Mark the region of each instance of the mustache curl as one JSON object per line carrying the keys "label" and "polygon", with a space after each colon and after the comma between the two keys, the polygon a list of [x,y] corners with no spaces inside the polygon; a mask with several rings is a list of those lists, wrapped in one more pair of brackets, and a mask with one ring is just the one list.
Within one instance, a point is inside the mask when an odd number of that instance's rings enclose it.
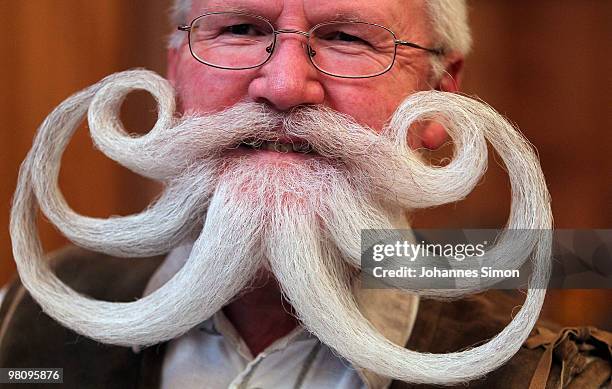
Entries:
{"label": "mustache curl", "polygon": [[[61,281],[54,273],[45,259],[38,234],[34,193],[26,175],[21,173],[11,215],[10,231],[13,243],[13,252],[22,283],[46,313],[65,326],[81,334],[101,342],[124,346],[157,344],[181,335],[211,316],[225,305],[240,290],[246,287],[261,265],[261,261],[250,254],[256,251],[259,219],[263,216],[244,202],[232,200],[232,207],[226,206],[228,191],[222,182],[219,186],[208,208],[204,226],[184,266],[166,283],[152,293],[136,301],[124,303],[101,301],[81,295]],[[236,247],[226,245],[228,236],[236,243]],[[234,259],[228,262],[217,259],[230,257]],[[242,273],[245,277],[234,277],[236,273]]]}
{"label": "mustache curl", "polygon": [[[551,214],[548,194],[537,159],[530,146],[508,122],[489,106],[464,96],[432,91],[416,93],[404,100],[381,135],[325,107],[301,107],[283,115],[257,103],[240,103],[223,111],[208,115],[176,117],[174,93],[168,82],[150,71],[136,70],[115,74],[68,98],[47,117],[39,129],[32,148],[21,167],[11,215],[11,230],[14,257],[24,285],[50,316],[83,335],[117,345],[150,345],[174,338],[212,315],[248,284],[258,267],[269,266],[306,327],[350,361],[385,375],[412,382],[449,384],[477,377],[501,365],[516,352],[533,327],[544,300],[544,289],[529,289],[525,305],[509,325],[490,342],[462,353],[420,354],[392,344],[376,331],[359,311],[345,282],[347,268],[359,268],[361,255],[360,230],[367,228],[394,228],[388,215],[399,209],[425,208],[460,200],[469,194],[487,169],[487,139],[505,163],[511,181],[512,203],[506,230],[486,255],[486,263],[503,268],[517,268],[531,256],[535,264],[529,285],[545,285],[549,272]],[[89,249],[121,257],[141,257],[166,253],[199,229],[199,236],[184,267],[166,284],[149,296],[127,304],[94,300],[80,295],[60,281],[45,262],[36,226],[37,205],[71,242]],[[86,114],[91,136],[101,152],[132,171],[163,182],[166,187],[159,198],[139,214],[103,219],[79,215],[66,202],[57,183],[62,153]],[[318,178],[310,186],[299,179],[304,166],[294,166],[296,179],[282,180],[273,171],[257,172],[241,159],[227,162],[223,154],[247,139],[274,140],[287,136],[306,141],[318,155],[305,168]],[[437,120],[445,126],[454,144],[454,158],[444,167],[430,166],[406,145],[409,127],[423,120]],[[158,101],[158,121],[146,135],[134,136],[125,132],[118,113],[126,94],[136,89],[148,90]],[[427,297],[452,298],[483,289],[483,280],[468,279],[455,290],[407,289]],[[517,242],[506,232],[517,229],[543,230]],[[275,188],[269,189],[254,186],[254,177],[265,177]],[[254,206],[253,199],[244,193],[247,186],[256,200],[270,205],[269,210]],[[365,342],[347,341],[357,333]],[[468,264],[440,258],[458,267]],[[285,243],[300,236],[291,246]],[[321,246],[326,239],[334,245]],[[318,290],[324,298],[311,294]]]}
{"label": "mustache curl", "polygon": [[[174,95],[168,82],[151,71],[135,70],[111,75],[98,83],[66,99],[48,116],[39,128],[32,147],[23,165],[21,174],[31,176],[31,183],[42,211],[65,236],[77,245],[96,251],[121,257],[139,257],[157,255],[167,252],[186,238],[201,220],[218,177],[217,162],[203,157],[219,153],[219,148],[203,147],[197,140],[215,139],[218,145],[234,144],[245,133],[270,131],[260,129],[257,124],[261,117],[253,115],[249,125],[242,125],[243,116],[234,110],[230,118],[224,111],[213,118],[203,117],[198,119],[199,125],[193,125],[195,118],[187,117],[181,120],[174,118]],[[165,183],[165,189],[157,200],[141,213],[122,217],[94,218],[78,214],[67,203],[58,186],[58,178],[62,155],[75,131],[81,123],[88,113],[90,133],[95,144],[102,153],[134,172]],[[158,119],[151,132],[141,137],[131,137],[123,129],[119,116],[120,105],[129,91],[144,89],[153,94],[159,103]],[[189,131],[206,128],[211,122],[215,124],[206,136]],[[235,123],[235,128],[220,128],[219,123]],[[100,245],[100,235],[105,237],[105,243]],[[110,107],[114,108],[113,115],[106,112]],[[194,165],[198,156],[201,163]]]}
{"label": "mustache curl", "polygon": [[[339,124],[337,128],[347,128],[352,135],[314,147],[326,156],[341,159],[361,177],[367,179],[359,184],[368,190],[357,196],[343,196],[345,207],[336,208],[334,212],[329,212],[326,227],[341,251],[356,267],[360,267],[361,253],[360,231],[364,229],[392,229],[387,217],[376,217],[379,213],[367,205],[382,199],[381,207],[424,208],[461,200],[476,186],[487,168],[487,141],[491,144],[502,160],[508,173],[511,189],[511,203],[510,212],[505,228],[496,239],[496,244],[485,251],[481,263],[504,269],[517,269],[538,252],[536,245],[551,239],[552,217],[549,195],[538,159],[531,146],[511,124],[491,107],[484,103],[462,95],[431,91],[414,93],[400,105],[380,137],[344,116],[327,109],[304,109],[289,117],[291,124],[286,126],[291,134],[306,137],[314,132],[315,123]],[[443,167],[428,166],[407,143],[408,131],[415,122],[433,120],[443,124],[454,143],[454,155],[450,163]],[[458,281],[457,288],[432,290],[420,285],[405,289],[423,296],[442,298],[454,298],[484,290],[503,280],[499,278],[478,279],[468,278]],[[474,265],[444,257],[427,256],[428,265],[468,270]],[[399,259],[389,258],[385,261],[398,267],[402,264]],[[536,285],[546,285],[546,271],[537,281]],[[544,266],[545,258],[533,258],[534,262]],[[360,150],[352,153],[344,150]],[[398,240],[405,239],[398,234]]]}
{"label": "mustache curl", "polygon": [[[353,364],[392,378],[414,383],[449,385],[477,378],[500,367],[516,353],[527,338],[536,322],[545,296],[545,289],[529,288],[524,305],[508,325],[492,339],[482,345],[464,351],[438,354],[416,352],[393,343],[384,337],[361,313],[351,291],[346,275],[345,264],[338,260],[333,246],[321,244],[326,238],[316,233],[317,218],[286,209],[284,213],[277,210],[272,217],[277,219],[266,246],[271,268],[278,280],[285,295],[295,309],[301,321],[315,336]],[[539,281],[548,279],[548,257],[550,253],[550,241],[544,239],[537,247],[535,269],[530,281],[532,285]],[[300,251],[281,243],[300,236]]]}

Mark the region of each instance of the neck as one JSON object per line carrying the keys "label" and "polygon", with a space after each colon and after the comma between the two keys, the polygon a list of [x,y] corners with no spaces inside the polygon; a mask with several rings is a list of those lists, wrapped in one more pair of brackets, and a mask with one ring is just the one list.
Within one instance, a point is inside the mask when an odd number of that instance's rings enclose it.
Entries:
{"label": "neck", "polygon": [[224,313],[233,325],[251,351],[252,355],[256,356],[275,341],[291,332],[299,323],[293,312],[293,308],[283,297],[278,284],[272,275],[268,274],[259,277],[253,288],[242,294],[222,309]]}

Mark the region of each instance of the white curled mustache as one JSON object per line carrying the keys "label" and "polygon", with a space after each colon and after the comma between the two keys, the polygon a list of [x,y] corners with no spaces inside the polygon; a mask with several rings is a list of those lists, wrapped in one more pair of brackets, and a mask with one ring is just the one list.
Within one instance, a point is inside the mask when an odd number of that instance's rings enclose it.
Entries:
{"label": "white curled mustache", "polygon": [[[57,170],[35,169],[32,176],[36,193],[49,192],[50,196],[40,195],[42,209],[67,237],[81,246],[119,256],[144,256],[160,254],[177,245],[193,228],[212,190],[217,172],[201,159],[217,155],[247,138],[273,140],[282,135],[295,136],[309,142],[320,155],[345,164],[348,171],[371,196],[403,208],[424,208],[461,200],[471,192],[486,170],[487,160],[486,140],[490,141],[508,167],[512,189],[512,206],[507,229],[547,229],[551,221],[534,217],[548,201],[543,175],[529,145],[512,126],[491,108],[463,96],[444,93],[424,92],[412,95],[400,106],[381,137],[350,118],[323,107],[299,109],[288,115],[274,113],[262,104],[242,104],[214,115],[175,118],[173,90],[163,78],[143,70],[115,74],[91,88],[87,98],[91,100],[88,116],[92,139],[103,153],[133,171],[151,178],[165,180],[182,175],[190,166],[200,166],[196,175],[202,179],[195,184],[178,178],[149,210],[133,217],[93,222],[70,211],[53,183],[58,174],[63,142],[57,142],[54,153],[36,153],[36,166],[56,166]],[[433,118],[444,123],[453,141],[456,153],[450,164],[441,168],[427,165],[416,152],[407,147],[407,131],[414,122]],[[146,89],[158,100],[158,119],[152,130],[144,136],[135,137],[125,133],[119,117],[121,103],[127,94],[134,89]],[[498,244],[487,253],[482,262],[502,268],[520,268],[534,247],[535,239],[520,240],[504,232],[498,240]],[[473,279],[464,281],[460,288],[446,291],[447,298],[457,296],[490,286],[497,281]],[[360,255],[359,233],[351,243],[341,242],[342,251],[359,267]],[[383,222],[377,224],[368,214],[350,225],[356,231],[366,228],[391,228]],[[98,235],[113,236],[113,230],[122,233],[100,245]],[[435,291],[412,289],[422,295],[440,295]],[[541,202],[526,197],[537,189]],[[179,202],[173,201],[177,194],[190,196]],[[451,262],[457,268],[468,267],[467,263]],[[181,204],[181,208],[170,209],[168,203]],[[161,219],[167,226],[157,226]],[[345,131],[329,131],[340,127]],[[329,230],[336,231],[332,222]],[[56,204],[47,204],[47,198]]]}
{"label": "white curled mustache", "polygon": [[[466,97],[430,92],[413,94],[400,107],[381,136],[343,116],[326,109],[302,109],[285,116],[274,115],[261,106],[251,106],[253,122],[244,117],[235,119],[232,109],[213,115],[225,115],[221,126],[209,116],[179,120],[174,117],[174,94],[164,79],[143,70],[116,74],[68,99],[49,116],[39,130],[35,143],[21,170],[11,218],[14,256],[25,287],[49,314],[68,327],[102,342],[127,345],[156,343],[176,337],[215,312],[249,281],[232,279],[219,260],[212,260],[209,251],[221,258],[237,255],[236,263],[249,276],[259,264],[247,261],[249,250],[256,251],[258,242],[243,242],[244,253],[222,252],[211,244],[234,233],[242,217],[252,221],[254,227],[265,215],[249,212],[246,202],[230,213],[224,206],[230,192],[218,178],[220,171],[215,156],[220,156],[225,148],[252,136],[271,140],[278,136],[279,123],[285,135],[297,136],[308,141],[316,152],[351,173],[346,184],[354,189],[357,196],[343,196],[345,206],[337,210],[331,196],[321,198],[321,208],[328,210],[319,216],[339,251],[357,267],[360,253],[358,233],[361,228],[392,228],[387,218],[370,205],[372,198],[380,198],[386,207],[419,208],[460,200],[472,190],[486,169],[486,138],[494,145],[507,166],[511,179],[513,204],[507,227],[548,229],[552,226],[548,196],[536,157],[521,136],[495,111]],[[151,295],[132,303],[100,302],[78,295],[54,276],[42,258],[43,254],[37,237],[35,216],[36,200],[47,217],[72,241],[87,248],[120,256],[145,256],[167,252],[207,219],[185,267],[170,282]],[[139,214],[109,219],[87,218],[70,210],[56,184],[62,152],[87,109],[91,134],[100,151],[133,171],[165,182],[168,188],[151,207]],[[349,360],[383,374],[413,382],[452,383],[482,375],[501,364],[514,353],[531,330],[543,302],[544,291],[531,289],[521,313],[496,339],[474,350],[489,350],[496,345],[500,356],[470,371],[447,364],[461,353],[443,354],[423,361],[432,362],[432,368],[418,371],[411,367],[420,353],[401,354],[405,361],[379,365],[358,356],[367,351],[328,336],[329,317],[318,318],[307,295],[289,288],[296,267],[287,269],[289,257],[300,263],[300,255],[286,253],[279,240],[283,228],[275,228],[267,235],[270,266],[307,327]],[[416,121],[434,117],[445,122],[456,147],[453,161],[443,169],[426,165],[405,143],[407,129]],[[124,96],[135,88],[149,90],[159,102],[158,120],[152,131],[141,137],[130,137],[122,128],[117,112]],[[365,324],[341,287],[329,287],[328,273],[310,274],[308,282],[339,294],[344,300],[323,299],[325,309],[337,309],[368,338],[378,343],[380,335]],[[176,304],[184,295],[176,291],[194,290],[186,269],[206,275],[198,286],[220,285],[212,300],[200,290],[190,302],[203,309],[180,312],[190,304]],[[524,243],[535,254],[540,270],[531,279],[547,278],[549,242],[545,238]],[[296,224],[294,219],[280,220],[281,208],[272,223],[295,232],[313,224],[308,218]],[[476,290],[479,286],[469,284],[459,291],[424,291],[425,295],[451,297]],[[495,257],[493,248],[492,260],[516,266],[527,258]],[[210,223],[226,218],[234,221],[221,231],[211,230]],[[462,372],[439,378],[435,372],[451,368]],[[397,346],[387,345],[387,351],[399,358]],[[479,353],[462,353],[464,360]],[[307,244],[313,232],[304,234]],[[144,316],[155,325],[141,322]],[[181,177],[198,177],[187,181]]]}

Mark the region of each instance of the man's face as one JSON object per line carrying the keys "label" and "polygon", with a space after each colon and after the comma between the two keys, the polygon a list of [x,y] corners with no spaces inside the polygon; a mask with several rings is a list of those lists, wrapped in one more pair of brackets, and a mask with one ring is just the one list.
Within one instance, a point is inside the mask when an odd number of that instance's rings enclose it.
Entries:
{"label": "man's face", "polygon": [[[405,97],[417,90],[429,89],[428,82],[430,75],[430,54],[425,51],[399,46],[394,66],[390,71],[378,77],[362,79],[344,79],[326,75],[316,70],[309,61],[305,48],[306,38],[296,34],[280,34],[271,60],[259,68],[244,70],[227,70],[214,68],[197,62],[189,52],[186,35],[183,45],[169,52],[169,78],[177,89],[183,111],[188,112],[214,112],[231,106],[240,101],[264,102],[281,113],[299,105],[322,104],[342,113],[350,115],[358,122],[379,131],[385,122]],[[394,31],[398,39],[410,40],[426,47],[435,45],[429,32],[425,7],[421,1],[367,0],[276,0],[272,1],[250,0],[195,0],[189,16],[190,20],[206,12],[239,10],[265,17],[277,28],[307,31],[316,24],[344,17],[383,25]]]}

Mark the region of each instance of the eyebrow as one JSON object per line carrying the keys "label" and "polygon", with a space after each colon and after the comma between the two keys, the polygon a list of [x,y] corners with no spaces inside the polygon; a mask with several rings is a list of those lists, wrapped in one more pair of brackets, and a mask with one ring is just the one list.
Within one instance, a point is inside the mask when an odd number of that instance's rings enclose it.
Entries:
{"label": "eyebrow", "polygon": [[337,12],[324,15],[316,13],[312,14],[307,17],[309,21],[313,26],[319,23],[332,21],[337,22],[362,22],[380,25],[393,30],[398,28],[396,18],[389,18],[389,14],[382,13],[376,9],[357,10],[349,9],[342,10],[342,9]]}
{"label": "eyebrow", "polygon": [[379,20],[375,19],[371,18],[372,17],[365,18],[361,15],[359,13],[351,12],[337,12],[331,20],[335,21],[348,22],[376,22]]}
{"label": "eyebrow", "polygon": [[222,7],[224,8],[216,7],[203,7],[199,9],[198,14],[202,14],[214,12],[235,12],[250,13],[254,13],[249,9],[245,7],[237,6],[229,6],[227,7]]}
{"label": "eyebrow", "polygon": [[218,0],[213,0],[204,5],[199,7],[197,11],[198,15],[211,12],[238,12],[258,15],[266,17],[270,16],[268,12],[275,7],[271,4],[266,4],[262,7],[260,3],[253,0],[233,0],[228,1]]}

